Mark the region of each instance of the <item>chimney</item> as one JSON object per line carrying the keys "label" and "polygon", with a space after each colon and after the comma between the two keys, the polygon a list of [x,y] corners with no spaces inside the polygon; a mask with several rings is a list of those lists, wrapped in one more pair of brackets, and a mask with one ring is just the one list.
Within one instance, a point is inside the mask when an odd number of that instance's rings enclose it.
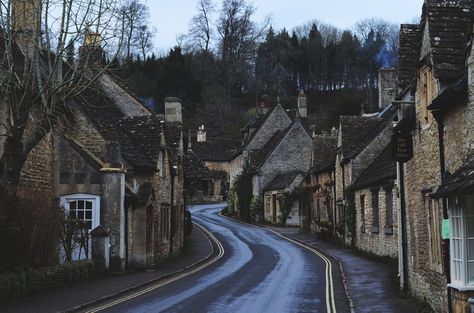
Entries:
{"label": "chimney", "polygon": [[101,38],[100,34],[88,31],[84,34],[84,39],[83,46],[79,50],[80,57],[81,63],[93,67],[97,67],[102,65],[103,50],[101,46]]}
{"label": "chimney", "polygon": [[206,133],[204,125],[201,125],[198,130],[197,133],[197,142],[206,142]]}
{"label": "chimney", "polygon": [[116,140],[110,140],[106,142],[106,149],[104,159],[105,161],[104,168],[121,168],[123,167],[122,162],[121,150],[120,143]]}
{"label": "chimney", "polygon": [[22,49],[25,55],[32,57],[35,50],[39,45],[41,29],[41,0],[12,0],[12,26],[15,39]]}
{"label": "chimney", "polygon": [[307,113],[307,98],[303,90],[300,90],[300,92],[298,98],[298,105],[297,103],[298,109],[298,115],[303,118],[307,118],[308,114]]}
{"label": "chimney", "polygon": [[383,68],[379,70],[378,84],[379,98],[379,109],[384,109],[388,107],[395,100],[397,92],[397,78],[398,80],[397,70],[394,68]]}
{"label": "chimney", "polygon": [[338,133],[338,130],[334,127],[332,127],[331,132],[331,137],[337,137]]}
{"label": "chimney", "polygon": [[311,137],[312,136],[314,138],[316,134],[316,125],[310,125],[309,129],[310,128]]}
{"label": "chimney", "polygon": [[168,123],[182,123],[182,108],[181,101],[179,98],[173,97],[168,97],[166,98],[165,99],[165,122]]}

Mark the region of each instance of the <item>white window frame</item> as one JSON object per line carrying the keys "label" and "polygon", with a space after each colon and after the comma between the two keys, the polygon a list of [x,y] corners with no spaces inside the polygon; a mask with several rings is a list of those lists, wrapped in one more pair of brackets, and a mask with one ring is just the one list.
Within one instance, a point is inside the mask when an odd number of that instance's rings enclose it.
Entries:
{"label": "white window frame", "polygon": [[100,225],[100,196],[89,194],[79,193],[75,194],[65,195],[60,197],[60,205],[64,208],[66,215],[69,215],[69,202],[76,201],[93,201],[95,204],[95,208],[93,205],[92,216],[91,231],[95,228]]}
{"label": "white window frame", "polygon": [[[467,196],[449,198],[448,204],[450,228],[450,268],[451,282],[449,286],[462,291],[474,290],[474,278],[470,283],[469,281],[468,272],[469,274],[468,265],[470,263],[474,263],[474,259],[468,261],[468,240],[474,240],[474,237],[467,237],[467,218],[474,218],[474,214],[467,215],[467,206],[470,202],[474,206],[474,195],[469,195]],[[474,211],[473,207],[470,211]]]}

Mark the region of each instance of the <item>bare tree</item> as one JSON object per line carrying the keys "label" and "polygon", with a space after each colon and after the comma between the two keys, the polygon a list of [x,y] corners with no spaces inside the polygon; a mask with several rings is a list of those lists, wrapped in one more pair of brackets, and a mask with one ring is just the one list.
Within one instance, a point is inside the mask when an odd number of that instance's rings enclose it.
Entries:
{"label": "bare tree", "polygon": [[193,17],[190,24],[189,37],[191,41],[193,46],[205,51],[209,51],[212,34],[211,17],[215,10],[212,0],[199,0],[197,4],[197,9],[198,13]]}
{"label": "bare tree", "polygon": [[139,53],[143,55],[143,51],[146,51],[145,56],[151,49],[151,43],[153,36],[152,30],[147,25],[150,15],[148,7],[139,0],[125,0],[125,2],[120,9],[120,13],[123,25],[124,41],[124,47],[123,58],[127,60],[132,58],[133,53]]}
{"label": "bare tree", "polygon": [[64,122],[68,104],[91,86],[100,74],[89,72],[83,62],[93,62],[96,58],[96,53],[86,54],[95,49],[83,49],[82,62],[69,63],[66,61],[80,58],[72,56],[74,44],[83,45],[98,46],[101,38],[112,46],[120,47],[123,37],[117,35],[116,30],[123,27],[117,16],[118,0],[42,0],[0,1],[0,23],[3,27],[0,36],[0,92],[2,96],[0,102],[0,182],[14,187],[18,185],[22,167],[29,153],[49,131]]}
{"label": "bare tree", "polygon": [[253,5],[243,0],[224,0],[217,23],[217,30],[220,38],[219,47],[219,52],[222,60],[224,72],[224,78],[228,87],[232,84],[240,88],[241,81],[245,79],[245,74],[252,72],[254,64],[258,43],[263,39],[270,24],[270,18],[266,18],[262,26],[258,26],[252,19],[255,9]]}

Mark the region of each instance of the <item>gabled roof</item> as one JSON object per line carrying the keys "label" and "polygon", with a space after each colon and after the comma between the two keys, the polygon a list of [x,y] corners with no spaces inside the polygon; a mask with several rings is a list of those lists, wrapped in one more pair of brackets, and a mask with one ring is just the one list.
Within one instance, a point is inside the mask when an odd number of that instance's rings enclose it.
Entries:
{"label": "gabled roof", "polygon": [[312,172],[317,173],[324,172],[329,170],[334,169],[336,157],[337,147],[337,136],[325,135],[316,135],[313,140],[313,146],[314,150],[313,155]]}
{"label": "gabled roof", "polygon": [[458,79],[463,75],[468,45],[468,41],[472,31],[471,10],[471,1],[463,0],[427,0],[424,6],[421,27],[422,30],[428,22],[429,38],[434,69],[434,74],[440,81],[449,81]]}
{"label": "gabled roof", "polygon": [[400,45],[398,55],[399,53],[399,66],[398,81],[399,89],[402,90],[409,86],[413,79],[415,78],[418,59],[420,52],[420,26],[413,24],[402,24],[400,30]]}
{"label": "gabled roof", "polygon": [[382,120],[381,118],[372,116],[340,116],[340,129],[342,138],[341,149],[344,161],[352,158],[356,153],[361,145],[365,142],[365,139],[369,134]]}
{"label": "gabled roof", "polygon": [[472,194],[474,191],[474,155],[471,155],[464,163],[454,174],[450,175],[449,174],[442,180],[444,181],[440,188],[436,192],[432,197],[445,197],[455,195]]}
{"label": "gabled roof", "polygon": [[280,130],[275,133],[272,137],[265,145],[262,149],[258,150],[254,150],[250,152],[250,160],[251,167],[254,171],[259,168],[264,164],[274,151],[284,139],[289,132],[297,125],[300,125],[308,136],[308,137],[312,137],[307,132],[305,127],[302,124],[300,119],[296,119],[295,121],[284,130]]}
{"label": "gabled roof", "polygon": [[264,191],[279,190],[281,190],[290,187],[291,184],[295,181],[298,176],[299,175],[303,175],[302,173],[298,172],[289,172],[287,173],[282,173],[276,176],[264,189]]}
{"label": "gabled roof", "polygon": [[389,143],[384,149],[369,165],[360,175],[354,183],[349,187],[352,189],[360,189],[388,184],[389,183],[396,179],[396,162],[392,157],[391,150],[391,146]]}

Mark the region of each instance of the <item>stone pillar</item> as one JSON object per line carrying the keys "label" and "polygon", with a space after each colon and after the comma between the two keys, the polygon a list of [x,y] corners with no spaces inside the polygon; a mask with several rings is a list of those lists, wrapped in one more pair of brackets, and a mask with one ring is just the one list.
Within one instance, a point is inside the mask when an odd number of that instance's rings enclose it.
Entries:
{"label": "stone pillar", "polygon": [[110,269],[113,271],[125,271],[125,258],[126,254],[125,239],[125,207],[124,203],[125,199],[125,170],[121,168],[103,168],[101,171],[104,177],[104,198],[102,202],[103,206],[103,218],[104,224],[110,231]]}
{"label": "stone pillar", "polygon": [[90,234],[92,241],[92,258],[94,261],[96,268],[100,270],[108,270],[110,266],[110,255],[109,257],[110,243],[109,230],[100,225],[92,230]]}

